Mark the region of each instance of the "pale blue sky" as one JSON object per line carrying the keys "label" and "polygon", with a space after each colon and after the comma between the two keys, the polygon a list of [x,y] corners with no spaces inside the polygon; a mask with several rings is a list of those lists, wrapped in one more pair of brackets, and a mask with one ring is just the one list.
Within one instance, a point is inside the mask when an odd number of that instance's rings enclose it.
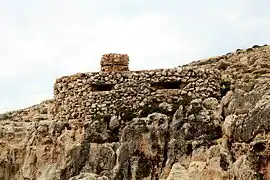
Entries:
{"label": "pale blue sky", "polygon": [[1,63],[0,80],[1,85],[0,92],[0,112],[26,107],[35,104],[52,97],[53,93],[53,84],[56,78],[77,72],[98,71],[101,54],[113,52],[130,54],[130,69],[136,70],[141,69],[168,68],[184,64],[199,59],[224,54],[240,48],[248,48],[255,44],[270,44],[270,14],[269,10],[270,0],[229,0],[225,1],[209,0],[165,0],[91,0],[0,0],[0,59]]}

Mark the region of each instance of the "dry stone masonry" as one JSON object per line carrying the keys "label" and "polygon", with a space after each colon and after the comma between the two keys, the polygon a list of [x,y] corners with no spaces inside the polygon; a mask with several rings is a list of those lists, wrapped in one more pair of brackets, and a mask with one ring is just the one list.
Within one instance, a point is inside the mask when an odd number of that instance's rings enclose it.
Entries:
{"label": "dry stone masonry", "polygon": [[[218,70],[199,68],[183,68],[163,69],[143,71],[127,71],[128,67],[123,71],[123,64],[127,65],[128,59],[127,55],[113,54],[103,55],[101,62],[102,66],[101,72],[89,73],[82,73],[64,77],[57,79],[54,87],[55,107],[53,112],[54,118],[66,120],[73,119],[85,120],[90,119],[95,116],[116,115],[127,113],[134,117],[142,115],[145,110],[158,108],[159,104],[165,102],[177,107],[184,101],[190,101],[196,98],[205,98],[211,96],[216,98],[220,98],[220,74]],[[116,69],[104,68],[105,65]],[[121,64],[121,68],[118,68],[118,64]]]}
{"label": "dry stone masonry", "polygon": [[121,54],[111,53],[109,54],[104,54],[102,57],[100,65],[101,65],[101,71],[107,72],[116,71],[127,71],[129,70],[128,66],[129,62],[129,56],[126,54]]}

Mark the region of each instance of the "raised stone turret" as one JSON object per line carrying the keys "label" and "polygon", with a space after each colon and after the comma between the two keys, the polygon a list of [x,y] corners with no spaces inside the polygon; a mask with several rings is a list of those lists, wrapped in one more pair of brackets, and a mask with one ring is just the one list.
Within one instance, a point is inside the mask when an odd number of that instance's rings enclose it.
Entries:
{"label": "raised stone turret", "polygon": [[126,54],[108,53],[110,54],[105,54],[102,56],[101,63],[101,71],[107,72],[116,71],[129,71],[129,66],[128,68],[129,60],[129,56]]}

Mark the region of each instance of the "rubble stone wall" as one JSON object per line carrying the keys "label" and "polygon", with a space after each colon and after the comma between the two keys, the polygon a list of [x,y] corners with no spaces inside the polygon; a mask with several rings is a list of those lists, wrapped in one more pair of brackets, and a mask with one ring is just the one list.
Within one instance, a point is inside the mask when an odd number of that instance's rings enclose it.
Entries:
{"label": "rubble stone wall", "polygon": [[166,102],[173,106],[179,107],[180,104],[198,97],[203,98],[211,96],[214,97],[219,98],[220,94],[220,74],[218,70],[212,70],[200,68],[182,68],[169,69],[163,69],[144,71],[94,72],[96,73],[81,73],[70,76],[67,76],[57,79],[54,88],[54,107],[52,113],[55,118],[67,120],[71,119],[86,120],[99,116],[109,115],[118,115],[121,113],[127,112],[136,116],[143,116],[143,110],[147,108],[149,109],[157,107],[161,103]]}
{"label": "rubble stone wall", "polygon": [[101,67],[101,71],[107,72],[116,71],[128,71],[129,69],[128,65],[129,63],[129,56],[127,54],[109,53],[110,54],[105,54],[103,55],[100,63]]}

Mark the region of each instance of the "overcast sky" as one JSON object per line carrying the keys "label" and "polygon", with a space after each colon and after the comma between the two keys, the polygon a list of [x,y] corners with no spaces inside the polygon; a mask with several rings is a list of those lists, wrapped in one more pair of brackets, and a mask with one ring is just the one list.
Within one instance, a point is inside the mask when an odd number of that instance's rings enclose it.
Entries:
{"label": "overcast sky", "polygon": [[269,10],[270,0],[228,0],[224,1],[212,0],[102,0],[0,0],[0,59],[1,63],[0,78],[0,112],[21,108],[33,105],[47,99],[52,98],[53,94],[53,85],[55,78],[79,72],[99,71],[99,62],[102,54],[111,52],[126,53],[130,56],[130,70],[164,68],[168,68],[182,65],[195,60],[223,54],[234,51],[239,48],[248,48],[255,44],[270,44],[270,14]]}

